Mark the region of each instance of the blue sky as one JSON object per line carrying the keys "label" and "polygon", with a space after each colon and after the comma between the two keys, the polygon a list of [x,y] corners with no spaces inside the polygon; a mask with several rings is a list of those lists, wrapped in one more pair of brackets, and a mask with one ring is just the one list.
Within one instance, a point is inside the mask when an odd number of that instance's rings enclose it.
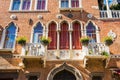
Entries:
{"label": "blue sky", "polygon": [[[113,0],[108,0],[110,4]],[[104,0],[104,5],[106,2],[106,0]]]}

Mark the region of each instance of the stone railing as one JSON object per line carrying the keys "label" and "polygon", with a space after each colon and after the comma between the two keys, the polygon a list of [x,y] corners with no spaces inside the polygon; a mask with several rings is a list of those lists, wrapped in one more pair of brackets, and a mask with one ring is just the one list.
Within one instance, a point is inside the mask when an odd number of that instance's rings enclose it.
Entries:
{"label": "stone railing", "polygon": [[106,53],[110,54],[109,49],[110,48],[103,43],[92,43],[88,45],[88,55],[102,55],[102,52],[108,52]]}
{"label": "stone railing", "polygon": [[29,56],[33,57],[31,56],[35,57],[36,55],[36,57],[40,56],[44,56],[45,52],[44,53],[45,49],[44,46],[39,43],[27,43],[25,47],[24,46],[22,50],[23,54],[21,55],[25,56]]}
{"label": "stone railing", "polygon": [[120,10],[111,10],[109,11],[105,10],[101,10],[100,13],[100,18],[103,19],[112,18],[116,19],[120,18]]}

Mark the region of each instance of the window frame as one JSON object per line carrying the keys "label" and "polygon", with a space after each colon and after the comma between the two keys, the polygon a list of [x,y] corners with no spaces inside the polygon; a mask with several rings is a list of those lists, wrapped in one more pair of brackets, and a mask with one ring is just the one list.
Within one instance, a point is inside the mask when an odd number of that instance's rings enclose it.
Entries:
{"label": "window frame", "polygon": [[61,5],[61,1],[63,0],[59,0],[59,8],[62,9],[70,9],[70,8],[74,9],[78,8],[82,8],[82,0],[79,0],[79,7],[72,7],[72,2],[71,4],[72,0],[68,0],[68,7],[62,7]]}
{"label": "window frame", "polygon": [[36,11],[47,11],[48,4],[48,0],[45,0],[45,9],[41,10],[42,9],[37,9],[38,0],[35,0],[35,4],[34,9]]}
{"label": "window frame", "polygon": [[10,4],[9,11],[31,11],[32,7],[33,0],[29,0],[31,1],[30,4],[30,8],[28,10],[24,10],[22,9],[23,5],[23,1],[25,0],[20,0],[21,2],[19,8],[19,10],[12,10],[14,0],[11,0]]}

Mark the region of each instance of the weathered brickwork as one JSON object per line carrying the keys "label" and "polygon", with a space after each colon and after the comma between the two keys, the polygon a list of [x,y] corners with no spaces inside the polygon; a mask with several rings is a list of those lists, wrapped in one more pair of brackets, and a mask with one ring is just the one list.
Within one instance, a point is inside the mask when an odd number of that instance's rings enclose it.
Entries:
{"label": "weathered brickwork", "polygon": [[[27,42],[30,42],[31,34],[32,34],[31,32],[36,23],[40,22],[45,26],[43,27],[47,27],[48,23],[51,21],[55,21],[59,24],[60,22],[64,20],[70,23],[71,23],[75,20],[79,20],[82,24],[82,27],[86,27],[84,26],[89,22],[87,21],[91,21],[96,24],[99,28],[100,40],[100,42],[102,42],[104,37],[108,35],[106,34],[111,30],[116,33],[117,36],[114,42],[110,47],[110,50],[111,54],[120,54],[120,48],[119,50],[120,44],[120,19],[100,19],[99,13],[99,9],[97,9],[94,7],[99,5],[98,4],[97,0],[82,0],[82,6],[83,8],[77,11],[60,11],[59,8],[59,0],[48,0],[48,5],[47,7],[48,11],[31,11],[34,10],[35,2],[35,0],[32,0],[32,10],[27,12],[15,12],[9,11],[10,4],[11,0],[0,0],[0,26],[2,26],[4,28],[8,26],[11,22],[15,23],[15,24],[18,28],[17,36],[23,36],[23,35],[27,37]],[[35,67],[30,66],[24,68],[19,71],[19,76],[17,80],[27,80],[26,74],[29,72],[36,72],[40,73],[40,75],[39,80],[47,80],[48,75],[52,69],[56,67],[57,65],[61,65],[65,62],[70,65],[74,66],[77,70],[79,70],[83,78],[83,80],[91,80],[90,73],[93,72],[97,72],[97,68],[95,66],[95,70],[91,70],[94,69],[92,65],[92,68],[85,68],[83,62],[84,61],[74,60],[62,61],[56,60],[58,61],[47,61],[46,67],[44,69],[43,64],[35,65],[34,64],[36,63],[32,62],[29,64],[29,62],[26,64],[35,66]],[[106,68],[103,68],[102,66],[102,72],[104,73],[103,80],[112,80],[111,71]],[[8,59],[9,62],[15,66],[19,66],[17,65],[22,61],[19,57],[18,59]],[[21,52],[21,46],[17,44],[16,43],[15,52],[12,53],[15,54],[20,54]],[[15,20],[10,19],[10,16],[13,15],[13,14],[17,16],[17,19]],[[63,15],[62,16],[62,19],[59,19],[55,17],[59,14]],[[74,14],[72,18],[70,18],[66,16],[70,13]],[[88,18],[87,16],[88,14],[92,14],[93,15],[92,18]],[[38,15],[42,15],[43,17],[43,19],[38,19]],[[32,19],[33,23],[31,24],[29,24],[29,20]],[[101,68],[98,67],[98,72],[100,72]],[[99,64],[96,59],[96,64]],[[99,63],[99,58],[98,61]],[[103,65],[102,63],[101,65]],[[38,61],[39,63],[39,60]]]}

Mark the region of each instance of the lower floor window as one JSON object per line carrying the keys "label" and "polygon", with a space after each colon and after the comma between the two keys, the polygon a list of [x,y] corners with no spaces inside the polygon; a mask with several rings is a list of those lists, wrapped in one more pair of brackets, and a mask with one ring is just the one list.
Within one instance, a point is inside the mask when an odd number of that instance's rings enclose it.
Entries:
{"label": "lower floor window", "polygon": [[92,80],[102,80],[102,77],[100,76],[94,76],[93,75]]}
{"label": "lower floor window", "polygon": [[27,79],[30,80],[37,80],[39,78],[36,76],[31,76]]}

